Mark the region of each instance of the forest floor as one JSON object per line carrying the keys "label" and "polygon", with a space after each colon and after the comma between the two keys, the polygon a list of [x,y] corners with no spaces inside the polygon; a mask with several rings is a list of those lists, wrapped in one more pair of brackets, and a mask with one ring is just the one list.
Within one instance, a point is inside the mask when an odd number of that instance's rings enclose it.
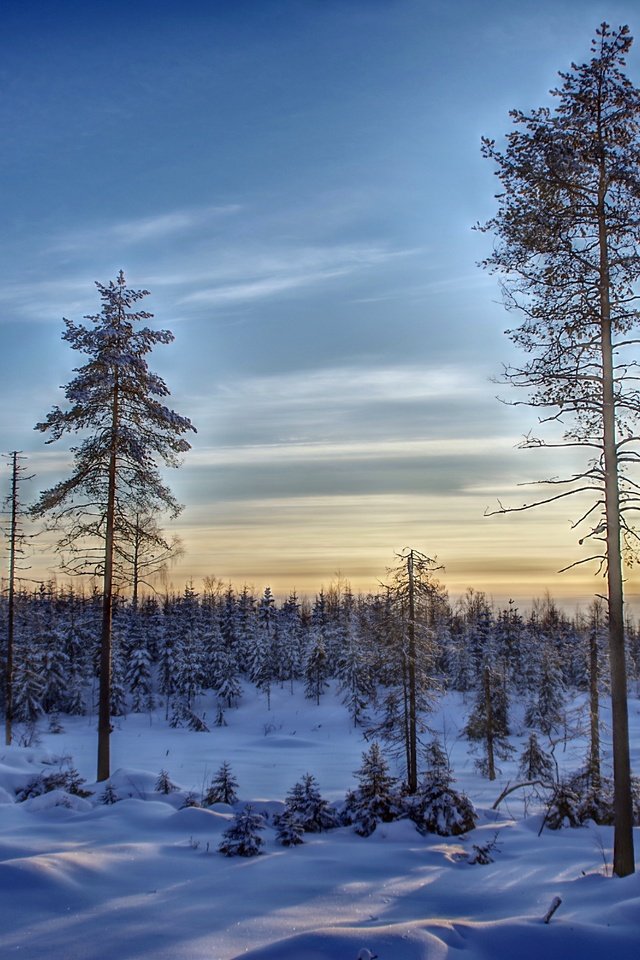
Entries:
{"label": "forest floor", "polygon": [[[230,807],[180,809],[188,790],[200,794],[222,762],[228,761],[239,784],[239,808],[249,802],[272,817],[293,785],[307,771],[316,777],[323,797],[338,802],[356,783],[354,776],[368,744],[331,691],[317,707],[297,690],[274,689],[271,707],[249,687],[239,709],[226,711],[227,725],[203,734],[169,727],[162,711],[118,719],[112,738],[112,784],[121,801],[109,806],[95,802],[105,786],[95,784],[96,717],[62,718],[63,733],[41,733],[39,745],[0,748],[0,955],[28,960],[229,960],[355,960],[363,947],[383,960],[454,960],[464,955],[465,960],[636,960],[640,955],[640,873],[624,879],[611,878],[612,829],[591,823],[579,829],[541,830],[542,814],[534,799],[516,791],[496,811],[491,808],[508,781],[516,782],[518,757],[528,733],[513,720],[515,754],[492,784],[477,773],[468,742],[460,736],[469,707],[458,693],[444,696],[429,722],[449,753],[459,789],[471,796],[479,815],[477,828],[463,837],[421,836],[409,819],[382,825],[367,839],[354,834],[352,826],[305,836],[305,844],[287,849],[278,844],[272,824],[266,827],[261,856],[226,858],[216,848],[234,813]],[[57,769],[67,756],[96,793],[87,800],[54,792],[16,804],[14,793],[36,774]],[[586,740],[579,733],[554,749],[562,770],[578,769],[586,754]],[[630,701],[633,769],[640,772],[640,700]],[[489,865],[468,863],[474,847],[498,836]],[[180,789],[165,796],[153,791],[161,768]],[[583,698],[569,704],[571,726],[586,727]],[[548,925],[542,920],[555,896],[563,901]],[[640,867],[640,828],[635,829],[636,856]]]}

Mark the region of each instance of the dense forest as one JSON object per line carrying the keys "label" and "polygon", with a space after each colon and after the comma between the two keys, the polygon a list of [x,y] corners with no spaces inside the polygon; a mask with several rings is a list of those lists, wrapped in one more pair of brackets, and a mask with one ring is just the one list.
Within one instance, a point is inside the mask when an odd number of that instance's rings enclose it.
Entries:
{"label": "dense forest", "polygon": [[[534,603],[528,614],[521,613],[514,604],[495,610],[484,594],[471,590],[454,605],[431,574],[416,583],[428,589],[416,592],[415,626],[416,674],[411,678],[405,560],[401,559],[388,584],[375,594],[354,595],[346,584],[337,583],[310,601],[294,594],[278,603],[268,586],[259,597],[248,587],[239,590],[211,578],[200,593],[189,585],[182,594],[148,595],[136,602],[119,595],[114,606],[111,715],[150,711],[163,704],[169,723],[201,731],[226,722],[225,715],[237,706],[249,681],[268,704],[272,688],[302,682],[311,705],[320,702],[330,680],[335,680],[354,724],[395,746],[400,756],[406,748],[406,727],[415,695],[418,746],[428,728],[429,705],[445,689],[468,692],[474,705],[468,727],[470,739],[484,740],[487,711],[492,717],[494,758],[484,758],[497,765],[501,739],[508,731],[510,701],[526,702],[526,725],[550,735],[567,723],[564,705],[573,690],[590,692],[591,711],[597,713],[599,694],[607,691],[606,620],[602,603],[595,601],[585,613],[569,617],[549,597]],[[96,709],[102,601],[99,591],[84,592],[51,583],[30,591],[20,590],[15,597],[14,719],[24,725],[23,740],[34,725],[56,727],[62,714],[92,714]],[[640,682],[640,630],[628,620],[627,639],[631,683]],[[6,636],[7,601],[0,604],[2,637]],[[202,704],[213,702],[217,704],[215,716],[204,714]]]}

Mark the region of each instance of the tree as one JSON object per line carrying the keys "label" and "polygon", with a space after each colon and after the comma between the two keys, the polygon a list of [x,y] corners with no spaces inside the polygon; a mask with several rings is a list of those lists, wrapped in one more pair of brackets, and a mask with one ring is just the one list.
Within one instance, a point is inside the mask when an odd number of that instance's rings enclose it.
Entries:
{"label": "tree", "polygon": [[205,806],[210,806],[215,803],[222,803],[231,805],[237,802],[238,798],[237,791],[238,783],[233,774],[230,765],[228,761],[224,761],[212,779],[204,797],[203,802]]}
{"label": "tree", "polygon": [[328,801],[322,798],[317,782],[314,776],[308,773],[303,776],[302,780],[297,782],[287,795],[284,812],[274,818],[275,825],[279,826],[282,820],[290,825],[291,819],[296,819],[300,824],[304,832],[314,833],[335,828],[338,824],[338,817],[331,808]]}
{"label": "tree", "polygon": [[419,735],[425,728],[421,717],[429,708],[429,697],[436,685],[433,677],[435,628],[445,602],[445,593],[432,573],[439,568],[435,561],[415,549],[410,549],[398,555],[399,565],[390,571],[392,580],[388,590],[388,656],[395,681],[387,692],[384,719],[372,732],[376,735],[401,744],[405,757],[407,786],[410,793],[415,793],[418,785],[418,749]]}
{"label": "tree", "polygon": [[168,540],[153,514],[135,509],[131,516],[123,515],[121,522],[121,537],[116,543],[117,554],[123,564],[125,577],[129,579],[131,584],[133,608],[137,607],[140,585],[150,586],[153,578],[164,573],[169,565],[179,559],[184,553],[180,538],[175,536]]}
{"label": "tree", "polygon": [[181,509],[160,475],[156,460],[177,467],[180,455],[191,447],[182,435],[194,429],[190,421],[166,407],[162,400],[169,392],[164,380],[149,370],[145,357],[157,343],[169,344],[174,338],[169,331],[137,326],[153,316],[145,311],[131,312],[131,308],[149,292],[127,288],[122,270],[114,281],[96,285],[102,301],[101,313],[86,317],[92,327],[65,320],[64,340],[89,358],[65,388],[66,411],[56,406],[35,429],[50,433],[49,444],[69,434],[89,432],[74,450],[73,474],[42,494],[33,509],[36,515],[49,515],[62,531],[58,546],[67,570],[74,573],[92,573],[102,577],[102,610],[98,744],[98,782],[109,778],[111,637],[114,588],[119,543],[125,542],[132,509],[147,514],[164,510],[175,516]]}
{"label": "tree", "polygon": [[344,823],[353,824],[355,831],[362,836],[369,836],[374,832],[379,822],[389,822],[401,815],[401,808],[394,790],[395,780],[389,773],[388,766],[380,750],[379,744],[374,741],[369,750],[362,753],[362,765],[355,774],[360,785],[348,794],[342,812]]}
{"label": "tree", "polygon": [[250,804],[236,814],[230,827],[223,832],[223,839],[218,847],[219,852],[227,856],[254,856],[260,854],[264,841],[258,832],[264,829],[265,824],[263,816],[254,812]]}
{"label": "tree", "polygon": [[11,461],[11,492],[7,499],[9,518],[7,534],[9,561],[7,626],[7,637],[5,671],[5,744],[11,746],[12,739],[13,705],[15,609],[15,600],[17,576],[19,561],[24,552],[25,536],[21,522],[20,483],[33,477],[26,477],[21,463],[25,458],[21,456],[19,451],[12,451],[10,455]]}
{"label": "tree", "polygon": [[524,510],[575,495],[583,496],[575,526],[587,527],[581,542],[594,544],[594,553],[575,563],[596,560],[606,575],[611,679],[615,798],[614,874],[622,877],[634,871],[624,627],[622,549],[632,550],[637,539],[628,516],[640,508],[640,488],[628,472],[639,460],[637,423],[640,405],[637,377],[638,314],[635,287],[640,269],[640,93],[622,71],[632,42],[627,26],[614,30],[603,22],[592,45],[593,59],[560,75],[563,85],[551,93],[558,99],[555,111],[545,106],[526,114],[516,109],[510,113],[516,128],[508,134],[504,153],[489,139],[483,139],[483,154],[495,162],[503,190],[498,196],[498,213],[482,227],[498,238],[493,253],[483,265],[503,274],[506,306],[521,311],[525,321],[507,334],[529,357],[521,367],[506,367],[505,381],[529,392],[526,403],[541,411],[541,422],[562,426],[548,440],[528,434],[521,445],[526,448],[567,446],[584,451],[588,463],[570,476],[551,480],[544,496],[515,509]]}
{"label": "tree", "polygon": [[421,833],[435,833],[442,836],[460,835],[474,828],[477,821],[477,815],[471,802],[465,794],[459,792],[453,787],[454,779],[447,756],[437,741],[432,741],[426,748],[426,767],[425,774],[416,794],[408,796],[404,801],[409,817],[415,822],[417,830]]}

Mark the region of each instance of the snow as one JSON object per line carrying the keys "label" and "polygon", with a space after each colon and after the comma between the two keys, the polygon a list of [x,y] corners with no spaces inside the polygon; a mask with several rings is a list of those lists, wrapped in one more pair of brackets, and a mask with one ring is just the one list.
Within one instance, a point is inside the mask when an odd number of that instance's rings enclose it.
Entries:
{"label": "snow", "polygon": [[[409,819],[381,825],[366,839],[349,827],[305,836],[302,846],[279,846],[272,820],[292,786],[307,772],[314,775],[324,798],[341,802],[369,745],[351,724],[345,708],[329,692],[317,707],[300,692],[272,689],[272,709],[248,687],[241,708],[225,712],[228,725],[203,734],[169,727],[161,712],[119,718],[112,739],[112,785],[121,799],[111,806],[95,802],[105,785],[85,784],[96,796],[83,798],[58,790],[15,804],[14,795],[40,772],[49,773],[69,761],[90,781],[95,772],[96,717],[62,718],[62,734],[42,734],[40,746],[0,748],[0,902],[2,906],[2,958],[69,960],[349,960],[374,955],[383,960],[469,960],[605,960],[636,960],[640,954],[640,873],[620,880],[609,877],[613,829],[592,824],[579,829],[540,832],[541,813],[515,793],[496,812],[490,808],[509,779],[514,780],[518,757],[528,733],[512,738],[517,754],[494,784],[478,777],[466,741],[459,736],[469,708],[459,695],[447,694],[432,718],[433,730],[445,734],[459,788],[469,794],[479,813],[478,828],[463,837],[420,836]],[[261,856],[227,858],[216,849],[235,812],[250,802],[257,813],[269,813]],[[188,791],[201,793],[225,759],[239,783],[238,805],[179,809]],[[473,844],[489,843],[497,833],[493,864],[470,865]],[[636,768],[640,743],[640,703],[630,701],[632,752]],[[557,755],[562,765],[577,766],[587,750],[579,740]],[[180,789],[165,795],[154,790],[161,768]],[[557,895],[563,902],[547,925],[542,920]]]}

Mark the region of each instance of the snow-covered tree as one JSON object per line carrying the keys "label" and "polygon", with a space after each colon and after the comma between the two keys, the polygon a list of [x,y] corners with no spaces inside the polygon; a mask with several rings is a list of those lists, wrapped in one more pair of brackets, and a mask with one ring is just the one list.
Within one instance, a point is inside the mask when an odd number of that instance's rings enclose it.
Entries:
{"label": "snow-covered tree", "polygon": [[295,813],[287,809],[275,820],[276,830],[276,839],[284,846],[295,846],[303,843],[303,836],[305,831],[302,823],[298,818]]}
{"label": "snow-covered tree", "polygon": [[332,829],[338,825],[339,819],[337,815],[331,808],[329,802],[321,796],[317,782],[314,776],[308,773],[287,793],[284,813],[278,816],[275,822],[279,823],[282,816],[287,815],[296,818],[301,825],[304,832],[319,832]]}
{"label": "snow-covered tree", "polygon": [[371,724],[371,734],[384,739],[403,757],[406,773],[406,782],[409,792],[417,790],[419,741],[426,728],[426,716],[431,708],[437,684],[434,674],[436,651],[435,642],[437,622],[442,613],[446,597],[433,572],[438,568],[435,561],[414,548],[398,555],[399,564],[390,572],[390,580],[384,612],[386,619],[385,677],[387,686],[383,700],[383,715],[380,722]]}
{"label": "snow-covered tree", "polygon": [[168,773],[165,769],[162,769],[159,774],[156,781],[155,790],[160,793],[168,795],[178,789],[176,785],[172,782]]}
{"label": "snow-covered tree", "polygon": [[215,803],[222,803],[230,805],[235,804],[238,799],[237,791],[238,783],[232,772],[229,762],[225,760],[212,778],[203,799],[204,806],[210,806]]}
{"label": "snow-covered tree", "polygon": [[358,787],[348,793],[341,815],[344,823],[353,824],[356,832],[363,836],[368,836],[375,830],[378,823],[392,821],[401,815],[401,805],[395,790],[396,781],[389,773],[389,768],[382,755],[379,744],[374,741],[369,750],[363,753],[361,767],[355,772],[358,782]]}
{"label": "snow-covered tree", "polygon": [[264,829],[264,820],[261,815],[254,813],[252,806],[248,805],[235,815],[233,823],[223,834],[223,839],[218,847],[219,852],[227,856],[243,856],[248,857],[260,854],[264,841],[259,832]]}
{"label": "snow-covered tree", "polygon": [[102,301],[101,313],[88,317],[91,327],[65,320],[64,340],[89,358],[65,388],[66,411],[57,406],[35,428],[48,434],[51,443],[70,433],[89,433],[74,449],[74,466],[71,476],[42,494],[33,511],[38,515],[48,515],[61,531],[58,547],[68,572],[101,575],[103,604],[101,639],[98,754],[98,781],[109,778],[111,637],[113,608],[114,576],[117,572],[118,543],[127,538],[126,526],[133,507],[155,514],[165,509],[174,515],[181,509],[161,477],[156,459],[176,467],[179,455],[190,448],[183,435],[193,428],[189,420],[166,407],[163,401],[169,392],[163,380],[148,369],[146,356],[156,344],[172,342],[172,333],[138,326],[152,316],[148,312],[130,309],[148,293],[127,288],[123,272],[107,285],[96,284]]}
{"label": "snow-covered tree", "polygon": [[450,766],[448,757],[437,740],[432,740],[424,750],[425,766],[423,777],[415,794],[406,796],[403,801],[403,805],[420,833],[433,833],[443,836],[455,836],[467,832],[475,827],[477,818],[473,805],[467,796],[453,788],[454,779]]}

